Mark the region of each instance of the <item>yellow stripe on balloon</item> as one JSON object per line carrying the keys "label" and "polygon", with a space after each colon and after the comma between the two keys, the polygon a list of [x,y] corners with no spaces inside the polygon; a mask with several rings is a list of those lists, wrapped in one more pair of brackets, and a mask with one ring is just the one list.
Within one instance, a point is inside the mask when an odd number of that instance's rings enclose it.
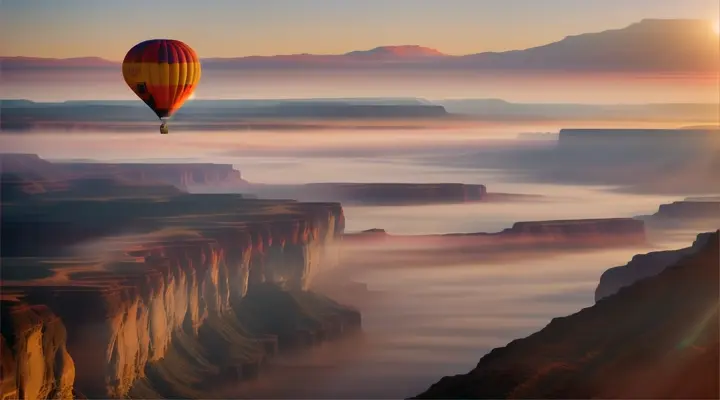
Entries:
{"label": "yellow stripe on balloon", "polygon": [[142,82],[153,85],[163,86],[178,85],[182,86],[197,83],[200,77],[201,68],[199,63],[177,63],[173,64],[149,63],[127,63],[123,65],[123,76],[128,84],[136,84]]}

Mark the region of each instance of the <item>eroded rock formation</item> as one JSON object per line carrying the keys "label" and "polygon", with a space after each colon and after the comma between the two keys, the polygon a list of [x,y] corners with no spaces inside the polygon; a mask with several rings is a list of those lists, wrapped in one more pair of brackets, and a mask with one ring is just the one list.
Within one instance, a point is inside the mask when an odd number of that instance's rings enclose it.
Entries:
{"label": "eroded rock formation", "polygon": [[2,354],[2,380],[1,385],[3,399],[23,398],[28,399],[72,399],[75,376],[75,365],[66,348],[66,330],[62,321],[46,306],[2,301],[0,305],[2,316],[2,336],[0,337]]}
{"label": "eroded rock formation", "polygon": [[277,351],[312,345],[360,328],[360,313],[306,290],[317,273],[338,263],[335,245],[344,231],[344,216],[338,203],[248,200],[238,195],[202,195],[180,194],[151,197],[72,198],[72,190],[66,198],[31,195],[22,201],[3,204],[2,237],[2,386],[4,395],[32,399],[84,395],[91,398],[126,397],[206,397],[208,387],[228,379],[248,379],[257,375],[263,362]]}
{"label": "eroded rock formation", "polygon": [[720,230],[708,237],[701,249],[683,258],[656,276],[645,279],[571,316],[553,319],[544,329],[526,338],[513,341],[504,347],[495,349],[483,357],[475,368],[467,374],[444,377],[417,398],[718,398],[720,383],[718,297]]}

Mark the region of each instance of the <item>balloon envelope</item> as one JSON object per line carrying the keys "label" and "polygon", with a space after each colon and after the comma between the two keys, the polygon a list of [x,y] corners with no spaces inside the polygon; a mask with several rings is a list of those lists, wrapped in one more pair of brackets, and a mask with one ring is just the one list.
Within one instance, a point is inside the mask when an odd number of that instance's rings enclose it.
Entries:
{"label": "balloon envelope", "polygon": [[170,117],[192,94],[200,78],[201,72],[200,62],[194,50],[186,44],[178,40],[160,39],[154,39],[139,43],[130,49],[124,59],[122,69],[124,80],[133,92],[149,106],[156,114],[161,119]]}

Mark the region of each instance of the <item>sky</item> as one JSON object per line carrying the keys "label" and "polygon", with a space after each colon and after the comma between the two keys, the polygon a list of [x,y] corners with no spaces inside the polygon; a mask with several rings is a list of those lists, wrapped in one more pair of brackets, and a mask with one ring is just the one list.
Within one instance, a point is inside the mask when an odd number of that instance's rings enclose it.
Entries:
{"label": "sky", "polygon": [[96,56],[119,61],[133,44],[149,38],[174,38],[188,43],[203,57],[229,57],[302,53],[335,54],[387,45],[419,44],[455,55],[526,48],[558,40],[569,35],[623,27],[645,18],[698,18],[716,21],[720,18],[720,2],[715,0],[310,0],[0,0],[0,56],[71,57]]}

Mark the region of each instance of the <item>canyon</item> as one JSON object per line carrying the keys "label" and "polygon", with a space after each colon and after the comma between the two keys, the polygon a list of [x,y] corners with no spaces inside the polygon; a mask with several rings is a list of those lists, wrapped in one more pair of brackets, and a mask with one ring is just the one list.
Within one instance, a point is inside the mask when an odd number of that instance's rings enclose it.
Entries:
{"label": "canyon", "polygon": [[512,341],[507,346],[495,349],[481,358],[476,367],[469,373],[445,377],[414,398],[696,398],[718,398],[719,372],[718,285],[720,230],[708,234],[694,253],[685,255],[657,275],[640,281],[570,316],[554,319],[543,329],[525,338]]}
{"label": "canyon", "polygon": [[[2,398],[207,397],[214,385],[230,380],[252,379],[260,373],[262,365],[279,352],[293,351],[361,331],[361,313],[307,289],[316,275],[338,265],[337,247],[344,231],[344,214],[339,203],[302,203],[290,200],[255,200],[235,194],[188,194],[168,184],[150,193],[136,189],[153,185],[128,180],[138,176],[131,167],[129,177],[101,179],[79,175],[77,169],[44,177],[46,170],[14,168],[12,175],[3,171],[2,266]],[[183,186],[185,173],[161,166],[150,177]],[[100,175],[129,170],[111,166],[94,170]],[[11,165],[4,156],[2,166]],[[79,184],[86,192],[74,190]]]}
{"label": "canyon", "polygon": [[522,195],[488,196],[485,185],[477,185],[457,183],[338,183],[327,182],[325,183],[312,183],[300,185],[252,185],[246,190],[255,195],[265,198],[292,198],[305,201],[333,201],[348,205],[390,206],[403,205],[444,204],[488,201],[493,198],[497,201],[520,199],[526,199]]}
{"label": "canyon", "polygon": [[651,247],[644,221],[628,218],[604,219],[537,221],[518,222],[511,227],[498,232],[488,233],[483,232],[473,233],[415,235],[390,234],[380,227],[359,232],[348,232],[344,234],[341,261],[343,267],[361,269],[434,268],[438,265],[448,266],[494,265],[498,267],[523,260],[547,260],[557,256],[624,249],[644,252]]}
{"label": "canyon", "polygon": [[[129,397],[210,398],[222,384],[257,381],[276,357],[363,332],[361,311],[336,300],[377,295],[365,283],[338,281],[336,271],[354,266],[381,268],[429,265],[440,257],[445,265],[501,260],[505,257],[537,257],[557,253],[621,247],[648,248],[648,221],[640,218],[611,218],[572,220],[524,221],[498,232],[426,235],[395,235],[379,229],[345,233],[345,213],[340,202],[255,198],[245,193],[192,193],[252,187],[231,164],[210,164],[49,162],[34,155],[0,155],[2,170],[2,330],[2,398],[102,398]],[[576,316],[553,320],[548,329],[560,344],[546,348],[534,341],[517,351],[533,355],[524,361],[513,351],[507,363],[488,366],[497,386],[486,385],[491,397],[549,397],[560,393],[583,398],[587,392],[561,386],[565,375],[597,364],[604,372],[607,348],[598,349],[562,336],[581,325],[557,326]],[[301,185],[318,192],[318,199],[341,195],[345,198],[359,198],[356,203],[379,205],[543,200],[532,196],[489,193],[484,185],[438,184],[327,184]],[[707,265],[718,234],[701,234],[691,248],[655,255],[637,255],[627,266],[609,270],[602,276],[596,297],[598,308],[627,292],[677,268],[671,265],[696,256]],[[474,385],[475,373],[457,386],[445,379],[421,396],[450,398],[484,396]],[[695,344],[697,352],[686,356],[699,366],[707,367],[711,342]],[[636,312],[618,316],[628,299],[602,316],[621,325]],[[651,315],[646,301],[666,289],[653,289],[634,299]],[[612,378],[602,372],[591,378],[593,389]],[[699,393],[706,393],[708,378],[696,373]],[[616,343],[628,333],[619,327],[610,333]],[[545,381],[559,379],[558,392],[536,392],[556,388]],[[688,322],[674,314],[670,317],[679,324]],[[600,326],[599,317],[591,317],[593,326]],[[597,392],[606,397],[620,396],[615,393]],[[587,358],[578,355],[587,348]]]}
{"label": "canyon", "polygon": [[192,193],[222,193],[235,192],[243,194],[245,198],[288,199],[310,202],[340,202],[347,205],[411,205],[485,202],[544,201],[544,196],[507,193],[489,193],[484,185],[453,183],[314,183],[299,185],[273,185],[252,183],[243,178],[241,172],[229,164],[191,163],[104,163],[84,160],[78,161],[47,161],[34,154],[0,154],[1,170],[6,177],[7,190],[18,188],[35,192],[82,190],[81,186],[106,186],[102,193],[107,194],[110,186],[117,186],[121,192],[123,186],[134,185],[133,194],[140,190],[147,194],[160,190],[168,191],[167,185]]}
{"label": "canyon", "polygon": [[631,244],[642,244],[646,241],[644,221],[631,218],[607,218],[603,219],[564,220],[516,222],[512,227],[494,233],[460,233],[433,235],[392,235],[379,228],[353,233],[348,233],[344,236],[349,243],[355,240],[361,241],[376,240],[388,243],[410,241],[454,241],[458,243],[470,242],[474,244],[486,244],[495,245],[504,243],[535,244],[549,243],[578,245],[584,242],[591,244],[596,240],[600,238],[599,245],[624,243]]}
{"label": "canyon", "polygon": [[46,185],[46,189],[37,189],[43,191],[54,187],[65,191],[71,183],[90,179],[112,181],[118,185],[173,186],[185,191],[207,188],[236,188],[247,184],[240,172],[228,164],[168,163],[103,163],[88,161],[70,162],[72,161],[51,162],[41,158],[35,154],[6,153],[0,155],[0,173],[16,175],[15,181],[24,180],[26,185],[33,185],[39,188]]}

